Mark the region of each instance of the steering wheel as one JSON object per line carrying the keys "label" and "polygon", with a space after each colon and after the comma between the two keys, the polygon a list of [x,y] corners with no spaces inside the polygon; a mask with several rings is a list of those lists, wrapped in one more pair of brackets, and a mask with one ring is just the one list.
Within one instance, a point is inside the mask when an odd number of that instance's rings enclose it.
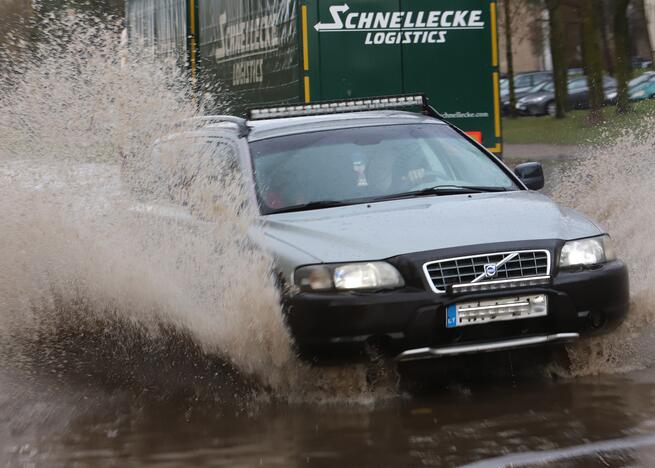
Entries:
{"label": "steering wheel", "polygon": [[423,169],[416,169],[408,172],[408,174],[402,177],[401,180],[404,190],[415,190],[420,189],[423,184],[430,182],[434,182],[429,185],[434,185],[433,183],[440,180],[440,175],[433,171],[427,171]]}

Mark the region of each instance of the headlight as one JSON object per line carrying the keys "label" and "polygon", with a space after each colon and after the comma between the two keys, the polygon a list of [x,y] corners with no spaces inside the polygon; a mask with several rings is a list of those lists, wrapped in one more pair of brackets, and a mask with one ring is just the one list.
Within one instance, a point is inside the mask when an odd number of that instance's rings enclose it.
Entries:
{"label": "headlight", "polygon": [[615,259],[616,257],[610,238],[606,235],[592,238],[566,242],[560,254],[559,267],[564,268],[578,266],[594,265],[604,263]]}
{"label": "headlight", "polygon": [[618,94],[617,92],[612,92],[607,94],[606,98],[611,100],[617,98]]}
{"label": "headlight", "polygon": [[640,90],[636,92],[631,96],[634,97],[644,97],[646,93],[645,92],[644,90]]}
{"label": "headlight", "polygon": [[404,280],[398,271],[391,265],[385,262],[369,262],[367,263],[357,263],[330,265],[315,265],[303,267],[296,270],[294,277],[295,284],[303,290],[317,291],[336,290],[392,289],[404,286]]}

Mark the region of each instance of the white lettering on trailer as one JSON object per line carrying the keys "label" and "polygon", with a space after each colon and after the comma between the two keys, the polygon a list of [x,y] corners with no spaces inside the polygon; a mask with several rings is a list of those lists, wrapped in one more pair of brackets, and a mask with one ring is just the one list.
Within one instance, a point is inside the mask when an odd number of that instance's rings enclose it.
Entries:
{"label": "white lettering on trailer", "polygon": [[385,44],[389,45],[396,44],[436,44],[445,43],[447,31],[414,31],[410,32],[370,32],[366,34],[365,43],[367,45],[376,45]]}
{"label": "white lettering on trailer", "polygon": [[237,61],[233,64],[233,70],[232,85],[236,86],[263,82],[263,59],[261,59]]}
{"label": "white lettering on trailer", "polygon": [[265,53],[276,48],[279,43],[278,28],[275,15],[267,15],[240,22],[228,23],[227,14],[223,13],[218,18],[218,24],[220,44],[215,51],[215,57],[219,62],[228,59],[261,54]]}
{"label": "white lettering on trailer", "polygon": [[481,10],[413,11],[375,12],[368,11],[360,12],[351,12],[348,4],[330,6],[329,11],[331,18],[331,23],[324,23],[318,22],[314,27],[317,32],[366,32],[364,43],[368,45],[395,44],[438,44],[446,42],[447,32],[451,30],[479,30],[485,27]]}
{"label": "white lettering on trailer", "polygon": [[[340,13],[344,13],[349,10],[349,6],[346,4],[342,5],[334,5],[329,7],[329,11],[332,17],[333,22],[330,24],[326,24],[321,27],[322,30],[339,30],[343,28],[343,23],[341,18]],[[318,22],[317,27],[319,23]]]}
{"label": "white lettering on trailer", "polygon": [[376,13],[375,14],[374,28],[379,29],[384,29],[388,28],[390,19],[391,17],[391,13],[378,13],[380,12]]}

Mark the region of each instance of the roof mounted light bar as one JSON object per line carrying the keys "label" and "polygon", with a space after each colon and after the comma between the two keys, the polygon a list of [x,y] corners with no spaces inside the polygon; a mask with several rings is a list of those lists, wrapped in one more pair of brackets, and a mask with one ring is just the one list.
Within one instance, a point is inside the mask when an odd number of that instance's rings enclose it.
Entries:
{"label": "roof mounted light bar", "polygon": [[422,94],[409,95],[385,96],[378,97],[346,100],[328,101],[319,102],[314,104],[300,104],[269,107],[249,110],[247,114],[249,120],[257,120],[281,118],[330,114],[338,113],[359,112],[375,110],[394,109],[406,107],[420,107],[423,113],[438,118],[442,117],[428,103],[427,97]]}
{"label": "roof mounted light bar", "polygon": [[176,126],[180,127],[203,128],[211,125],[230,124],[235,125],[238,129],[240,138],[249,135],[250,129],[247,125],[245,119],[238,117],[226,115],[215,115],[213,116],[199,116],[182,120]]}

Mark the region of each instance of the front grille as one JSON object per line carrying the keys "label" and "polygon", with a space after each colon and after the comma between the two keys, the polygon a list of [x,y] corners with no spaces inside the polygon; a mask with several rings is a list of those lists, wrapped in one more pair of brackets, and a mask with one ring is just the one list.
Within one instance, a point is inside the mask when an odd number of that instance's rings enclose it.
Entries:
{"label": "front grille", "polygon": [[[434,291],[442,293],[450,286],[469,284],[473,283],[477,285],[494,284],[503,284],[508,287],[514,281],[519,282],[523,279],[548,276],[550,269],[550,253],[546,250],[528,250],[530,251],[505,252],[446,259],[426,263],[423,269]],[[491,265],[498,265],[495,275],[485,276],[485,268]]]}

